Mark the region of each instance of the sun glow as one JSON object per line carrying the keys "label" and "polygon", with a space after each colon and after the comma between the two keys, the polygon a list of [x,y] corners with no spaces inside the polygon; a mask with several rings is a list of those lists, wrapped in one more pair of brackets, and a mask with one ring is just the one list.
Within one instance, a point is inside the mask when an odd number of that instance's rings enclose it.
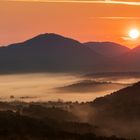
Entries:
{"label": "sun glow", "polygon": [[139,38],[140,34],[140,33],[138,29],[131,29],[129,32],[129,36],[131,39],[135,39]]}

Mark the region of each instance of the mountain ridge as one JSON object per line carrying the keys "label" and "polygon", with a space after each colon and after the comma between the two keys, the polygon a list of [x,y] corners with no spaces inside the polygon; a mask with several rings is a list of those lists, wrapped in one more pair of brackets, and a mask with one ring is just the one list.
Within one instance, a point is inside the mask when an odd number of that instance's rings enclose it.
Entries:
{"label": "mountain ridge", "polygon": [[[73,39],[68,38],[63,36],[51,33],[50,34],[46,33],[48,34],[42,34],[23,42],[9,45],[5,47],[0,48],[0,66],[2,67],[3,71],[7,71],[8,68],[10,72],[11,71],[21,71],[25,70],[30,71],[75,71],[80,70],[87,69],[93,65],[95,65],[100,58],[99,57],[100,55],[92,51],[88,48],[85,48],[83,44]],[[95,60],[96,58],[96,61],[92,61]]]}
{"label": "mountain ridge", "polygon": [[133,51],[126,47],[116,43],[110,42],[92,42],[95,46],[96,50],[93,50],[94,46],[93,45],[91,49],[86,43],[82,43],[76,40],[53,33],[48,33],[44,34],[41,34],[23,42],[13,44],[0,48],[0,73],[25,72],[93,72],[91,71],[100,72],[106,72],[110,71],[114,72],[127,71],[127,70],[132,71],[140,71],[140,67],[139,67],[138,63],[140,59],[139,55],[135,55],[138,53],[130,53]]}
{"label": "mountain ridge", "polygon": [[117,43],[113,42],[87,42],[83,44],[85,45],[85,46],[89,48],[98,53],[107,57],[116,57],[121,55],[130,51],[131,50],[127,47]]}

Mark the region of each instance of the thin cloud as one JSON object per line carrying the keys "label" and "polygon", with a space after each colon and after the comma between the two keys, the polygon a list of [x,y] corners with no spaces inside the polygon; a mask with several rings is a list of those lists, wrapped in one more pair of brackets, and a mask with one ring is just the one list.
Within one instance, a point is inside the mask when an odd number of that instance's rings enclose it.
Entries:
{"label": "thin cloud", "polygon": [[122,40],[129,41],[140,41],[140,38],[134,39],[133,39],[128,36],[124,36],[120,38],[124,39]]}
{"label": "thin cloud", "polygon": [[112,4],[125,5],[129,5],[140,6],[140,2],[127,1],[123,1],[119,0],[121,1],[111,0],[0,0],[3,1],[17,1],[21,2],[19,1],[23,2],[21,1],[30,2],[46,2],[51,3],[55,2],[56,4],[56,2],[61,3],[94,3],[97,4],[95,3],[100,4]]}
{"label": "thin cloud", "polygon": [[123,40],[127,41],[132,40],[130,37],[125,36],[120,38],[124,39]]}
{"label": "thin cloud", "polygon": [[112,20],[140,20],[140,17],[92,17],[89,19],[102,19],[105,20],[103,19]]}

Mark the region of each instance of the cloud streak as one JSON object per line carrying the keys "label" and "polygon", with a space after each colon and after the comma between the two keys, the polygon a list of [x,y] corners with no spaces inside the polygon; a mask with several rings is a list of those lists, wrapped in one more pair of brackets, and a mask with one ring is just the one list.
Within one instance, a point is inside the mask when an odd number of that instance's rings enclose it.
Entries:
{"label": "cloud streak", "polygon": [[112,4],[125,5],[129,5],[140,6],[140,2],[126,1],[121,1],[123,0],[118,1],[114,0],[0,0],[3,1],[14,1],[12,2],[16,1],[23,2],[21,1],[28,2],[43,2],[54,3],[58,2],[59,3],[90,3],[93,4],[91,3],[96,4]]}
{"label": "cloud streak", "polygon": [[140,17],[91,17],[91,19],[95,19],[108,20],[140,20]]}

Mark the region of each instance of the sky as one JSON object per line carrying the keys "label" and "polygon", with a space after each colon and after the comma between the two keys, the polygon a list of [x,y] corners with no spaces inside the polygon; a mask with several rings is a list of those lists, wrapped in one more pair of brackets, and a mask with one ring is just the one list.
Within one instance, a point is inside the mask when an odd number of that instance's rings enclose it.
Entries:
{"label": "sky", "polygon": [[129,31],[134,28],[140,31],[140,0],[0,0],[0,46],[7,45],[12,43],[21,42],[25,40],[33,37],[39,34],[48,33],[55,33],[75,39],[81,42],[94,41],[107,41],[116,42],[132,48],[140,44],[140,39],[131,39],[128,35]]}

